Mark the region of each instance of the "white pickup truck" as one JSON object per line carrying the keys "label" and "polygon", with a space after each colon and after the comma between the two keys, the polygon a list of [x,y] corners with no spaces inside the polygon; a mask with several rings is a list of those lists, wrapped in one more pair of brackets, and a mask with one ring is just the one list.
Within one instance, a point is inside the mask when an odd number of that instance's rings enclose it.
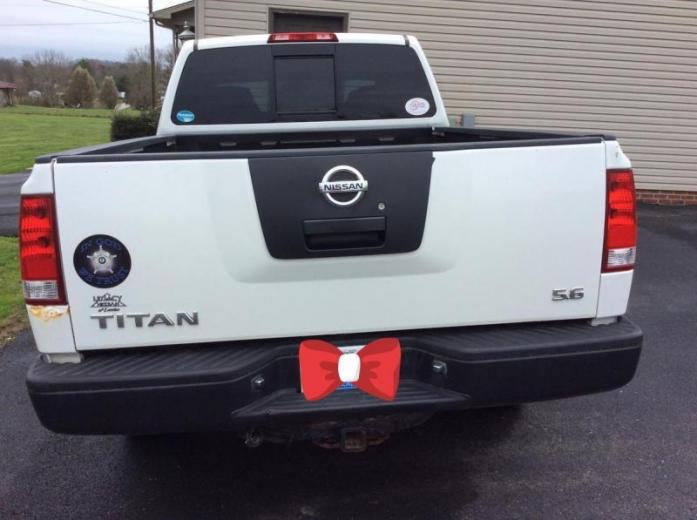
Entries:
{"label": "white pickup truck", "polygon": [[[640,354],[643,333],[625,317],[637,248],[634,185],[630,163],[613,136],[450,127],[436,82],[419,43],[412,36],[320,33],[285,33],[200,40],[183,45],[166,92],[157,135],[40,157],[22,191],[20,232],[22,277],[29,318],[40,355],[28,371],[27,384],[36,413],[47,428],[62,433],[136,435],[207,430],[236,430],[253,446],[264,440],[310,439],[322,445],[358,451],[441,410],[510,405],[616,389],[632,379]],[[384,395],[360,384],[381,361],[368,362],[360,348],[390,342],[393,381],[382,380]],[[331,362],[303,368],[302,345],[324,348]]]}

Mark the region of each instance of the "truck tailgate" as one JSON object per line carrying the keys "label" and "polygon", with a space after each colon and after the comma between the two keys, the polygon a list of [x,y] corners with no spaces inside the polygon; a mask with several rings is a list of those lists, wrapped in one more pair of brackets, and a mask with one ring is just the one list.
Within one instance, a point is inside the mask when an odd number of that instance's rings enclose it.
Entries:
{"label": "truck tailgate", "polygon": [[[199,159],[151,161],[132,156],[113,162],[57,160],[53,172],[64,276],[76,346],[82,350],[230,340],[396,330],[594,317],[597,308],[605,210],[605,143],[597,143],[401,153],[355,153],[340,155],[291,151],[279,157]],[[79,276],[75,264],[85,240],[95,236],[113,236],[129,251],[130,271],[122,282],[112,287],[92,287]],[[350,207],[334,206],[318,191],[318,184],[329,169],[344,164],[359,169],[369,186],[362,199]],[[553,290],[578,289],[583,298],[553,301]]]}

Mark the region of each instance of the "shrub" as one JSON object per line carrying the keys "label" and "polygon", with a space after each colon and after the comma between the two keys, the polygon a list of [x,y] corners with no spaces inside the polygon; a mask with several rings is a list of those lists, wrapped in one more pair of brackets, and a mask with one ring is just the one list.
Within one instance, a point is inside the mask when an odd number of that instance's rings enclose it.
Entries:
{"label": "shrub", "polygon": [[45,107],[60,106],[58,102],[53,103],[54,100],[48,98],[37,91],[32,91],[39,95],[26,96],[22,97],[19,104],[23,105],[40,106]]}
{"label": "shrub", "polygon": [[93,78],[86,69],[78,66],[73,71],[70,77],[68,85],[64,95],[64,100],[67,105],[75,107],[91,107],[94,101],[97,91],[96,84]]}
{"label": "shrub", "polygon": [[111,140],[114,141],[154,135],[156,132],[159,115],[157,111],[148,110],[135,115],[133,113],[121,112],[116,112],[112,118],[111,127]]}
{"label": "shrub", "polygon": [[107,108],[112,109],[116,106],[118,99],[118,93],[115,82],[112,76],[106,76],[103,80],[99,95],[99,98],[102,104]]}

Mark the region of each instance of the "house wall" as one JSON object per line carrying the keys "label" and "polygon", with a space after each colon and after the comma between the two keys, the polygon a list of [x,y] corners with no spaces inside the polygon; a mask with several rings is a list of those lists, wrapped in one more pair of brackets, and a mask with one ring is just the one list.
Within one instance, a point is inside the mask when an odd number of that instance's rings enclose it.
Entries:
{"label": "house wall", "polygon": [[358,32],[411,33],[419,38],[433,67],[450,115],[474,114],[477,126],[527,128],[615,133],[634,163],[639,189],[697,191],[697,2],[678,0],[618,0],[608,1],[538,0],[393,0],[367,1],[314,0],[242,1],[196,0],[198,37],[207,37],[268,32],[269,7],[278,8],[349,13],[349,31]]}
{"label": "house wall", "polygon": [[8,92],[5,90],[0,89],[0,107],[3,107],[9,105],[10,101]]}

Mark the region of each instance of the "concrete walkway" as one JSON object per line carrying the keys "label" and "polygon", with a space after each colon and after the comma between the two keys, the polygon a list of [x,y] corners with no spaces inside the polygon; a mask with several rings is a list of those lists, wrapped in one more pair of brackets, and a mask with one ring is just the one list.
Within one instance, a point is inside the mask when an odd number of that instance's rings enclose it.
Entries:
{"label": "concrete walkway", "polygon": [[16,236],[18,232],[19,193],[22,185],[29,175],[28,173],[15,173],[17,174],[0,175],[0,236]]}

